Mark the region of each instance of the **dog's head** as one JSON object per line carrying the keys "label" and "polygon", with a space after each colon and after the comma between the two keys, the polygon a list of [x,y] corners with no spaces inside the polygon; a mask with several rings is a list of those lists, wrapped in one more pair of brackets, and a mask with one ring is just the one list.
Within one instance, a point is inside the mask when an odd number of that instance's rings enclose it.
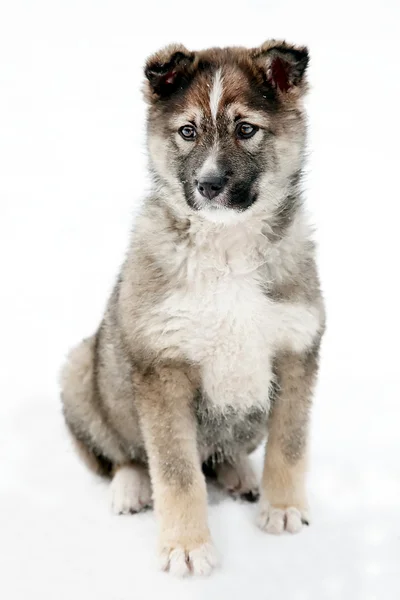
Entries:
{"label": "dog's head", "polygon": [[276,207],[280,193],[301,169],[305,137],[305,126],[302,108],[302,97],[306,90],[305,72],[308,64],[308,52],[306,48],[297,48],[283,42],[269,41],[257,49],[230,48],[191,52],[181,46],[170,46],[150,57],[145,66],[145,97],[149,106],[148,141],[151,166],[157,182],[177,208],[185,206],[213,220],[224,221],[234,217],[244,218],[250,207],[259,207],[261,211]]}

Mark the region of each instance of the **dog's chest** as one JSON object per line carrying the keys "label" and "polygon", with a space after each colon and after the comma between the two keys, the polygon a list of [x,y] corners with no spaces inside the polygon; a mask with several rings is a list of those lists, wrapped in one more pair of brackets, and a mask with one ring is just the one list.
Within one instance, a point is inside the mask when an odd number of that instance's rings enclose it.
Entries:
{"label": "dog's chest", "polygon": [[228,406],[247,408],[257,405],[265,407],[268,402],[268,392],[271,379],[271,358],[273,342],[268,326],[270,302],[261,289],[257,267],[260,257],[244,244],[236,243],[232,240],[217,240],[215,245],[210,244],[190,250],[182,259],[181,271],[185,274],[158,305],[152,320],[154,328],[154,318],[156,314],[158,342],[164,348],[168,348],[200,367],[204,392],[211,402],[221,407]]}
{"label": "dog's chest", "polygon": [[240,357],[261,354],[269,344],[265,335],[265,317],[268,306],[267,300],[263,295],[255,277],[236,275],[229,273],[204,273],[202,280],[174,292],[169,297],[163,304],[162,309],[168,317],[171,341],[176,341],[179,346],[185,349],[188,358],[192,361],[202,363],[212,360],[216,366],[222,353],[233,363]]}

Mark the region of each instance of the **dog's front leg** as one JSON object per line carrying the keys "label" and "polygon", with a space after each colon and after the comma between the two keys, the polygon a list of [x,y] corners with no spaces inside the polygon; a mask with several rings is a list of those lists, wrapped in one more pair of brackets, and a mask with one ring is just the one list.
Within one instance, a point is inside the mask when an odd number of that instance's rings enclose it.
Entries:
{"label": "dog's front leg", "polygon": [[271,409],[268,426],[268,437],[262,482],[259,519],[260,527],[270,533],[280,533],[285,530],[294,533],[299,531],[303,524],[308,524],[308,506],[305,485],[307,466],[307,455],[309,420],[313,389],[317,371],[318,347],[311,351],[300,354],[285,352],[276,359],[277,393]]}
{"label": "dog's front leg", "polygon": [[209,574],[217,562],[207,523],[207,496],[205,480],[202,473],[196,438],[196,424],[192,409],[192,401],[195,390],[184,369],[173,367],[161,367],[136,377],[135,386],[142,430],[146,446],[153,489],[155,509],[160,525],[160,552],[162,568],[178,576],[183,576],[191,572],[195,574],[204,575]]}

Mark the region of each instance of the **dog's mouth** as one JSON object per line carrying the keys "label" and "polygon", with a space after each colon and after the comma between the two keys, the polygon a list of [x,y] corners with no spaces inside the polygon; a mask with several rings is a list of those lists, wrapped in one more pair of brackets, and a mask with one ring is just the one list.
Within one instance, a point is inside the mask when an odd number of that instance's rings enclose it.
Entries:
{"label": "dog's mouth", "polygon": [[247,194],[233,194],[228,191],[225,191],[214,198],[210,200],[206,199],[199,194],[194,193],[194,202],[188,201],[188,204],[194,209],[199,211],[205,209],[212,211],[227,210],[242,212],[246,210],[256,202],[258,195],[256,192],[251,192]]}
{"label": "dog's mouth", "polygon": [[229,206],[229,193],[227,192],[223,192],[214,198],[210,200],[206,200],[203,202],[204,206],[213,210],[217,210],[221,208],[228,208]]}

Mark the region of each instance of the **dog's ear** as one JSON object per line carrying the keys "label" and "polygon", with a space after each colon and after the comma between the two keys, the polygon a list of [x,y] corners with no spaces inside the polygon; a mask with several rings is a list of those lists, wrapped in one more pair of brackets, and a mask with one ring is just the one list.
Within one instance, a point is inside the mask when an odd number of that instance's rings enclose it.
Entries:
{"label": "dog's ear", "polygon": [[307,47],[298,47],[290,45],[285,42],[280,42],[273,40],[264,44],[259,48],[252,51],[252,55],[257,64],[264,72],[266,80],[279,94],[285,95],[290,92],[297,94],[303,94],[306,90],[305,74],[309,61],[309,55]]}
{"label": "dog's ear", "polygon": [[150,57],[147,61],[145,67],[146,84],[145,89],[145,95],[147,100],[152,102],[169,97],[178,90],[183,88],[190,80],[193,72],[194,53],[189,51],[182,45],[170,45]]}

